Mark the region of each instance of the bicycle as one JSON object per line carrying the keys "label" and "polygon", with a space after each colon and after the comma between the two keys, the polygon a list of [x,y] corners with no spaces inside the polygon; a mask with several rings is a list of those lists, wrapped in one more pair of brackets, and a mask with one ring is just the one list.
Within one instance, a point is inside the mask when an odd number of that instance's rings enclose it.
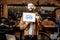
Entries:
{"label": "bicycle", "polygon": [[[11,24],[10,26],[10,21],[6,18],[5,17],[1,17],[0,20],[0,40],[11,40],[6,38],[10,36],[11,36],[12,36],[16,39],[15,35],[13,35],[11,34],[13,30],[13,26]],[[12,39],[13,40],[13,38],[11,37]]]}

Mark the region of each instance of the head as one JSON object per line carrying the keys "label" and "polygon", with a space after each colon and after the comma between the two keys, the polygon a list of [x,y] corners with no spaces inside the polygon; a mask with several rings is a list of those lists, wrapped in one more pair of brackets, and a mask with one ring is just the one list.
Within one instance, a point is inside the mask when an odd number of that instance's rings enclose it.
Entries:
{"label": "head", "polygon": [[56,8],[54,11],[56,15],[55,17],[57,18],[55,18],[56,22],[58,22],[60,14],[60,8]]}
{"label": "head", "polygon": [[35,7],[33,3],[28,3],[27,7],[29,11],[31,11],[35,10],[36,7]]}
{"label": "head", "polygon": [[55,13],[57,13],[55,14],[60,16],[60,8],[56,9]]}

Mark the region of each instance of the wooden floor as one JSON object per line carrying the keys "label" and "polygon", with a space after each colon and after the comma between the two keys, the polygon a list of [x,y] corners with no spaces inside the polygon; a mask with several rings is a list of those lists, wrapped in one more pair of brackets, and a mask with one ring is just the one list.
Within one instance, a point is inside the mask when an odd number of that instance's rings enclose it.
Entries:
{"label": "wooden floor", "polygon": [[14,35],[6,34],[6,36],[7,40],[16,40],[15,36]]}
{"label": "wooden floor", "polygon": [[7,40],[16,40],[17,37],[19,40],[20,40],[20,32],[16,32],[11,35],[12,34],[6,34],[6,36]]}

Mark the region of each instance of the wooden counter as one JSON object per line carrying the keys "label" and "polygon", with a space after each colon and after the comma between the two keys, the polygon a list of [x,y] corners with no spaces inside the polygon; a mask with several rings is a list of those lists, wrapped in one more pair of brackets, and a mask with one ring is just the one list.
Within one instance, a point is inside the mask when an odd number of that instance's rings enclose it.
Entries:
{"label": "wooden counter", "polygon": [[44,20],[42,23],[42,24],[44,27],[53,28],[57,27],[55,23],[53,21],[49,20]]}
{"label": "wooden counter", "polygon": [[46,21],[43,21],[42,24],[44,27],[46,32],[47,30],[49,33],[58,32],[58,28],[54,22],[50,20]]}

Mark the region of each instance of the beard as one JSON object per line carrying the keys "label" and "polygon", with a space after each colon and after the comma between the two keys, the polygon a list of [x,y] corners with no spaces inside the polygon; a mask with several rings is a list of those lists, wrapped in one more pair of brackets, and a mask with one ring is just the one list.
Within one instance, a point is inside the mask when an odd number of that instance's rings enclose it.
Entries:
{"label": "beard", "polygon": [[28,9],[29,11],[33,12],[33,10],[35,9],[32,8]]}

